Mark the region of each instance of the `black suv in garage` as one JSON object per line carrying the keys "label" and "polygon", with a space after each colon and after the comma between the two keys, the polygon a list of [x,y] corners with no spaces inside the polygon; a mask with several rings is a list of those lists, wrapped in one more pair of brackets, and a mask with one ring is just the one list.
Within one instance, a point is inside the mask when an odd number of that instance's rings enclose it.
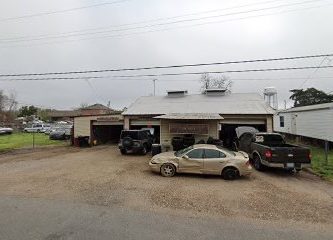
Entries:
{"label": "black suv in garage", "polygon": [[123,130],[121,133],[120,139],[119,148],[122,154],[133,153],[140,153],[144,155],[151,150],[152,145],[153,141],[153,137],[150,132],[149,130]]}

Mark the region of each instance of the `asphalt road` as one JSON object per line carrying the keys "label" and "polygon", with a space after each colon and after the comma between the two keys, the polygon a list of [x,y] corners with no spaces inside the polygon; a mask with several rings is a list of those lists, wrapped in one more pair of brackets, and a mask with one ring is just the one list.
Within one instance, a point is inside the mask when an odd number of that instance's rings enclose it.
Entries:
{"label": "asphalt road", "polygon": [[216,219],[203,217],[189,217],[147,211],[139,211],[109,206],[98,206],[66,201],[0,196],[0,240],[19,239],[43,239],[47,240],[70,239],[186,239],[266,239],[300,239],[304,240],[309,239],[333,239],[333,231],[329,232],[318,229],[304,228],[296,227],[292,225],[284,226],[273,224],[263,224],[251,222],[246,222],[225,218]]}

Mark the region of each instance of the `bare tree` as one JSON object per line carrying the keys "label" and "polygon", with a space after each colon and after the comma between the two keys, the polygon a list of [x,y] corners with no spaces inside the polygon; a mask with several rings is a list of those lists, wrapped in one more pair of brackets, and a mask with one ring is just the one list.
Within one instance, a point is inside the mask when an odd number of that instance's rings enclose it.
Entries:
{"label": "bare tree", "polygon": [[0,91],[0,121],[3,122],[10,122],[14,120],[15,116],[16,106],[17,108],[16,94],[14,93],[10,93],[8,97],[1,89]]}
{"label": "bare tree", "polygon": [[5,107],[5,102],[7,98],[5,94],[4,94],[2,90],[0,90],[0,113],[4,111]]}
{"label": "bare tree", "polygon": [[214,77],[211,76],[207,73],[203,74],[202,73],[200,81],[202,85],[201,88],[202,91],[206,89],[225,89],[229,92],[231,92],[232,82],[227,76],[223,75],[218,76]]}

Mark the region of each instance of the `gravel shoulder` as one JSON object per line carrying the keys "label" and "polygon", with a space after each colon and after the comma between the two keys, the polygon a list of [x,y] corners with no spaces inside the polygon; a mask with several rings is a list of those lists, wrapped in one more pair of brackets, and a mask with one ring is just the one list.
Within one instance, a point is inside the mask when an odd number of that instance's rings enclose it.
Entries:
{"label": "gravel shoulder", "polygon": [[211,176],[185,175],[178,175],[172,178],[164,178],[149,171],[148,166],[149,156],[122,156],[116,146],[101,146],[88,149],[66,148],[39,149],[39,151],[4,154],[0,156],[0,195],[65,200],[95,205],[161,212],[177,215],[241,218],[258,221],[291,222],[298,224],[315,225],[319,227],[333,226],[333,185],[307,172],[291,175],[283,171],[254,172],[252,176],[234,181],[225,181],[218,177]]}

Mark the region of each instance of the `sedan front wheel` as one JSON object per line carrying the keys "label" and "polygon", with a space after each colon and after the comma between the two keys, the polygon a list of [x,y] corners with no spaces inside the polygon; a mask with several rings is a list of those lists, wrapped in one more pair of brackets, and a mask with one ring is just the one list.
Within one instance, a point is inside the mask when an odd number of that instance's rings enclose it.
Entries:
{"label": "sedan front wheel", "polygon": [[176,171],[176,169],[174,165],[169,163],[165,163],[167,164],[164,164],[161,166],[161,170],[160,171],[162,176],[167,177],[171,177],[175,175]]}

